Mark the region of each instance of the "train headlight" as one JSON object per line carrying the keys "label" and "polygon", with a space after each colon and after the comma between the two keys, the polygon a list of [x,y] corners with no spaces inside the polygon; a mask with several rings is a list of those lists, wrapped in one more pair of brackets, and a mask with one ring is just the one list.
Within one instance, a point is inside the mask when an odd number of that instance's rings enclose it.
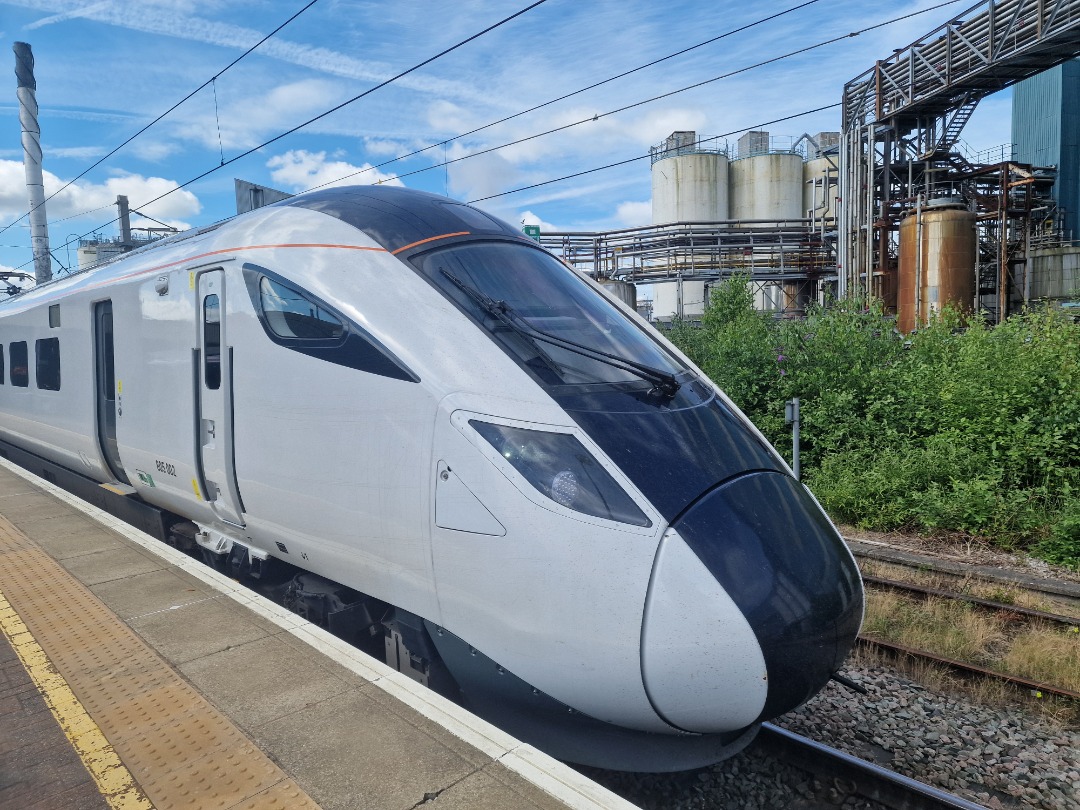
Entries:
{"label": "train headlight", "polygon": [[584,514],[638,526],[650,526],[651,521],[581,442],[573,434],[526,429],[474,420],[468,423],[497,450],[499,454],[539,492],[564,507]]}

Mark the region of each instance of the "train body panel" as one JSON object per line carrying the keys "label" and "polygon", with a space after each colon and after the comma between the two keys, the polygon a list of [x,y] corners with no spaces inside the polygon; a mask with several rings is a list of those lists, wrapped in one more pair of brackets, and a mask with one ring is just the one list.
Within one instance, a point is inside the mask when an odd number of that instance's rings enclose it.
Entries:
{"label": "train body panel", "polygon": [[[93,440],[93,415],[81,409],[73,408],[61,392],[31,384],[36,381],[39,350],[44,342],[55,341],[58,348],[59,383],[65,391],[87,389],[91,384],[93,358],[89,348],[90,323],[74,307],[53,305],[51,313],[49,307],[24,308],[5,319],[11,334],[4,357],[6,378],[0,390],[4,414],[2,430],[14,442],[51,461],[100,480],[107,480],[99,450]],[[50,326],[50,317],[61,322],[58,326]],[[18,344],[22,344],[23,356],[19,356]]]}
{"label": "train body panel", "polygon": [[[592,717],[648,731],[671,731],[653,710],[644,689],[638,661],[638,641],[650,570],[663,526],[658,514],[649,510],[650,527],[628,526],[574,512],[545,497],[471,427],[476,421],[576,437],[595,459],[604,459],[582,430],[555,407],[523,402],[495,402],[475,396],[448,396],[440,408],[436,440],[441,460],[506,529],[502,537],[441,528],[436,514],[432,548],[445,626],[468,627],[480,637],[493,639],[500,664],[544,692],[564,700],[568,681],[575,684],[574,706]],[[628,489],[630,483],[605,464]],[[551,567],[552,558],[564,561],[556,570]],[[514,621],[506,621],[511,608]]]}
{"label": "train body panel", "polygon": [[130,483],[138,497],[195,524],[195,541],[213,557],[235,546],[259,560],[278,558],[390,607],[373,625],[386,632],[388,661],[443,661],[465,704],[556,754],[591,764],[664,770],[692,767],[736,752],[752,738],[754,723],[792,708],[823,685],[854,640],[863,601],[853,559],[817,505],[765,439],[706,377],[637,315],[496,219],[459,203],[404,189],[356,187],[301,196],[162,243],[0,303],[0,353],[7,364],[0,390],[0,438],[104,483]]}

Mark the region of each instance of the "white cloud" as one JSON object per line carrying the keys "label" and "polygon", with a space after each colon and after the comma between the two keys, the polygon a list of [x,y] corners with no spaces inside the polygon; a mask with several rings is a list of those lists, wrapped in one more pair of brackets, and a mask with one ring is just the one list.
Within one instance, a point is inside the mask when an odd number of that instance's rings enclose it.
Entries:
{"label": "white cloud", "polygon": [[545,221],[531,211],[527,210],[520,213],[517,220],[522,225],[539,226],[542,232],[556,232],[562,230],[551,223]]}
{"label": "white cloud", "polygon": [[[12,4],[55,13],[27,27],[38,27],[65,20],[82,18],[130,30],[188,40],[234,49],[246,48],[264,38],[265,31],[193,16],[194,4],[190,2],[153,2],[150,8],[132,8],[129,4],[107,1],[87,6],[78,0],[9,0]],[[327,48],[293,42],[278,36],[268,40],[259,47],[257,54],[323,73],[366,82],[381,82],[400,72],[400,68],[376,61],[364,60]],[[420,75],[402,77],[395,84],[418,91],[476,102],[490,101],[470,82]],[[219,11],[208,6],[208,13]]]}
{"label": "white cloud", "polygon": [[382,138],[369,138],[363,138],[365,151],[375,157],[396,157],[414,151],[428,144],[412,145],[402,140]]}
{"label": "white cloud", "polygon": [[110,0],[106,0],[96,4],[85,6],[43,18],[37,21],[24,26],[25,30],[33,30],[53,24],[83,17],[87,17],[93,14],[107,9],[111,4]]}
{"label": "white cloud", "polygon": [[129,147],[137,158],[149,162],[159,162],[176,154],[181,151],[179,144],[160,140],[148,140],[139,138],[135,140]]}
{"label": "white cloud", "polygon": [[270,169],[273,181],[294,191],[302,191],[316,186],[361,185],[384,183],[397,186],[405,185],[399,180],[372,168],[370,162],[359,166],[340,160],[328,160],[325,151],[291,150],[283,154],[272,157],[266,164]]}
{"label": "white cloud", "polygon": [[460,106],[444,99],[440,99],[429,105],[426,112],[426,119],[428,124],[434,131],[454,135],[466,132],[483,125],[485,122],[477,118],[475,109]]}
{"label": "white cloud", "polygon": [[619,223],[627,227],[635,227],[649,225],[652,220],[652,201],[626,201],[617,206],[615,215]]}
{"label": "white cloud", "polygon": [[[488,153],[448,166],[449,189],[452,194],[468,200],[477,199],[496,194],[521,184],[522,172],[500,153]],[[455,143],[448,151],[449,158],[453,159],[465,155],[467,150]]]}
{"label": "white cloud", "polygon": [[[94,220],[107,221],[114,217],[114,207],[117,195],[127,195],[131,208],[139,208],[148,215],[164,220],[195,216],[202,208],[196,196],[188,190],[177,191],[157,202],[147,202],[179,187],[176,181],[158,177],[146,177],[138,174],[122,173],[108,179],[102,183],[80,181],[71,185],[46,202],[46,209],[50,223],[92,211]],[[19,161],[0,160],[0,215],[4,220],[15,219],[27,211],[28,206],[23,165]],[[44,174],[45,193],[47,197],[64,185],[64,181],[46,170]]]}
{"label": "white cloud", "polygon": [[182,122],[174,125],[176,134],[216,151],[220,146],[224,149],[246,149],[258,145],[267,133],[275,133],[299,124],[339,100],[340,93],[333,83],[324,80],[312,79],[277,86],[262,94],[243,94],[232,100],[219,93],[217,113],[212,102],[203,104],[201,112],[189,111],[182,117]]}
{"label": "white cloud", "polygon": [[107,150],[103,147],[95,146],[71,147],[52,147],[44,144],[43,149],[43,154],[45,159],[54,158],[66,158],[78,160],[92,160],[100,157],[105,154]]}

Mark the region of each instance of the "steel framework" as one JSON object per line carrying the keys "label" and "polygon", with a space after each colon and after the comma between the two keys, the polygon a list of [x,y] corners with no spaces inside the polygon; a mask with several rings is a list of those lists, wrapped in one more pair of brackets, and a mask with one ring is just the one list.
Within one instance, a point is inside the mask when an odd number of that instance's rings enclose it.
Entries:
{"label": "steel framework", "polygon": [[[921,202],[942,197],[961,197],[975,210],[980,224],[980,285],[984,304],[996,318],[1008,313],[1010,279],[1008,270],[1027,234],[1032,207],[1031,194],[1045,191],[1053,176],[1003,159],[991,164],[972,162],[955,150],[961,132],[980,99],[1080,54],[1080,0],[983,0],[844,85],[841,146],[841,200],[838,212],[838,282],[840,295],[878,295],[888,300],[895,290],[895,232],[900,216]],[[992,281],[984,271],[989,264],[995,268]]]}
{"label": "steel framework", "polygon": [[734,220],[711,222],[684,222],[602,232],[551,232],[540,235],[541,244],[576,269],[599,279],[613,279],[636,284],[677,283],[690,280],[711,282],[737,275],[747,275],[756,286],[798,284],[804,297],[817,291],[806,288],[805,281],[814,287],[835,278],[836,258],[832,240],[822,219],[800,219],[777,222]]}

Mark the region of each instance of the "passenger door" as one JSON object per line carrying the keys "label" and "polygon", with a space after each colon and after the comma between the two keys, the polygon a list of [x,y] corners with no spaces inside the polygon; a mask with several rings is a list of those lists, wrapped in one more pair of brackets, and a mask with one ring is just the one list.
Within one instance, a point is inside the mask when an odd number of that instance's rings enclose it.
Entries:
{"label": "passenger door", "polygon": [[98,440],[109,471],[119,482],[129,484],[119,453],[116,428],[116,383],[114,359],[114,345],[112,300],[94,303],[95,389],[96,420]]}
{"label": "passenger door", "polygon": [[239,526],[244,526],[243,508],[235,476],[233,429],[232,370],[232,350],[227,341],[225,272],[219,268],[202,272],[197,276],[198,308],[198,329],[196,358],[197,392],[196,426],[199,464],[204,497],[223,521]]}

